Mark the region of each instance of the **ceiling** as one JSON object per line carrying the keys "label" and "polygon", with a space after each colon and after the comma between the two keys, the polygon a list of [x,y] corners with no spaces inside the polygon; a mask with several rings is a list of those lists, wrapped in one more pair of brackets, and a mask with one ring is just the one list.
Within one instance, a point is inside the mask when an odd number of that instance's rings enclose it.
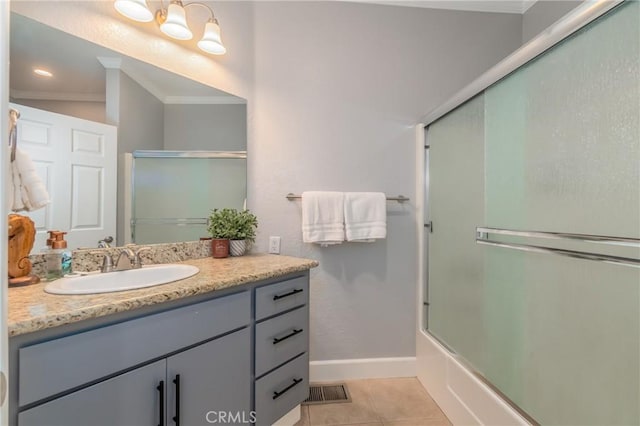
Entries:
{"label": "ceiling", "polygon": [[522,14],[528,10],[537,0],[406,0],[389,0],[385,1],[365,0],[347,0],[353,2],[368,3],[401,6],[456,10],[485,12],[508,13]]}
{"label": "ceiling", "polygon": [[[112,68],[119,68],[164,103],[243,103],[241,99],[222,91],[123,55],[16,14],[12,12],[10,35],[10,93],[12,98],[72,101],[85,101],[104,102],[105,98],[106,75],[105,64]],[[32,70],[37,67],[47,69],[55,75],[50,78],[37,77]]]}

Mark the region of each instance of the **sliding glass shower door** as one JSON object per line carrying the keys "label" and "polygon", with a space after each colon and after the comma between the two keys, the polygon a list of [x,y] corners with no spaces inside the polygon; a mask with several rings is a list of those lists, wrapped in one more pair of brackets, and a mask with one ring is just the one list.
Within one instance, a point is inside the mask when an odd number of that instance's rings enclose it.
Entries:
{"label": "sliding glass shower door", "polygon": [[640,5],[634,1],[620,6],[429,126],[430,166],[430,219],[434,226],[429,249],[429,332],[461,357],[531,418],[542,424],[591,425],[640,424],[640,166]]}
{"label": "sliding glass shower door", "polygon": [[224,207],[240,209],[244,208],[246,197],[246,154],[190,152],[175,152],[165,151],[155,152],[135,151],[132,185],[133,212],[131,221],[132,241],[137,244],[144,244],[189,241],[193,241],[208,236],[207,222],[211,209]]}

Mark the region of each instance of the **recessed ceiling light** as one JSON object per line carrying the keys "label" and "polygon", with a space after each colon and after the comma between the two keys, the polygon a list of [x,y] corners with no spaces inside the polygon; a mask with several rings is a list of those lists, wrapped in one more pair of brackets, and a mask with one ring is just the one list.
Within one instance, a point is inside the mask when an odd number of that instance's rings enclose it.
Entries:
{"label": "recessed ceiling light", "polygon": [[35,70],[34,68],[34,73],[40,76],[47,77],[52,77],[53,75],[52,73],[46,70],[36,68]]}

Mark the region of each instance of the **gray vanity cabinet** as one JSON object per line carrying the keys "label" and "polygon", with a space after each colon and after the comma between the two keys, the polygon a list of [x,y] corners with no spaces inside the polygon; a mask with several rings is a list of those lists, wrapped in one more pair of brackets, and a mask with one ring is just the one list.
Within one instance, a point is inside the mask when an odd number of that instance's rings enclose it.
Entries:
{"label": "gray vanity cabinet", "polygon": [[160,393],[156,388],[162,383],[166,383],[166,360],[161,360],[97,384],[88,387],[65,396],[19,413],[19,426],[78,426],[155,425],[161,424],[160,419],[160,410],[161,406]]}
{"label": "gray vanity cabinet", "polygon": [[309,357],[308,353],[309,341],[308,333],[309,323],[309,312],[308,277],[299,277],[257,288],[255,294],[255,398],[256,426],[267,426],[272,424],[309,396]]}
{"label": "gray vanity cabinet", "polygon": [[207,419],[218,419],[220,415],[248,419],[250,415],[250,330],[245,328],[164,359],[69,394],[20,413],[18,422],[20,426],[58,426],[171,425],[192,426],[208,424]]}
{"label": "gray vanity cabinet", "polygon": [[[243,329],[173,356],[167,359],[167,425],[177,424],[187,426],[204,425],[212,423],[223,423],[217,419],[230,417],[241,420],[250,418],[251,384],[251,360],[250,329]],[[174,420],[175,415],[179,415],[179,423]]]}
{"label": "gray vanity cabinet", "polygon": [[10,426],[146,426],[191,426],[213,424],[247,424],[253,422],[258,426],[268,426],[298,405],[308,394],[308,328],[309,324],[308,297],[309,273],[305,272],[248,284],[216,293],[209,293],[104,318],[95,319],[10,338]]}

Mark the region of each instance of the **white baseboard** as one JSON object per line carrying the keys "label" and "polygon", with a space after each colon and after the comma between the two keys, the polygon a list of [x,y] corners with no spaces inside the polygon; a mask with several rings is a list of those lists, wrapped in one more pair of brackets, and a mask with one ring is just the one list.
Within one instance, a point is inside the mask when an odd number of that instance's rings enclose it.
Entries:
{"label": "white baseboard", "polygon": [[310,361],[310,382],[324,382],[361,379],[378,378],[405,377],[412,377],[416,376],[416,357],[398,357],[394,358],[347,359],[343,360]]}
{"label": "white baseboard", "polygon": [[301,418],[301,405],[297,405],[296,407],[275,422],[272,426],[292,426],[296,424]]}

